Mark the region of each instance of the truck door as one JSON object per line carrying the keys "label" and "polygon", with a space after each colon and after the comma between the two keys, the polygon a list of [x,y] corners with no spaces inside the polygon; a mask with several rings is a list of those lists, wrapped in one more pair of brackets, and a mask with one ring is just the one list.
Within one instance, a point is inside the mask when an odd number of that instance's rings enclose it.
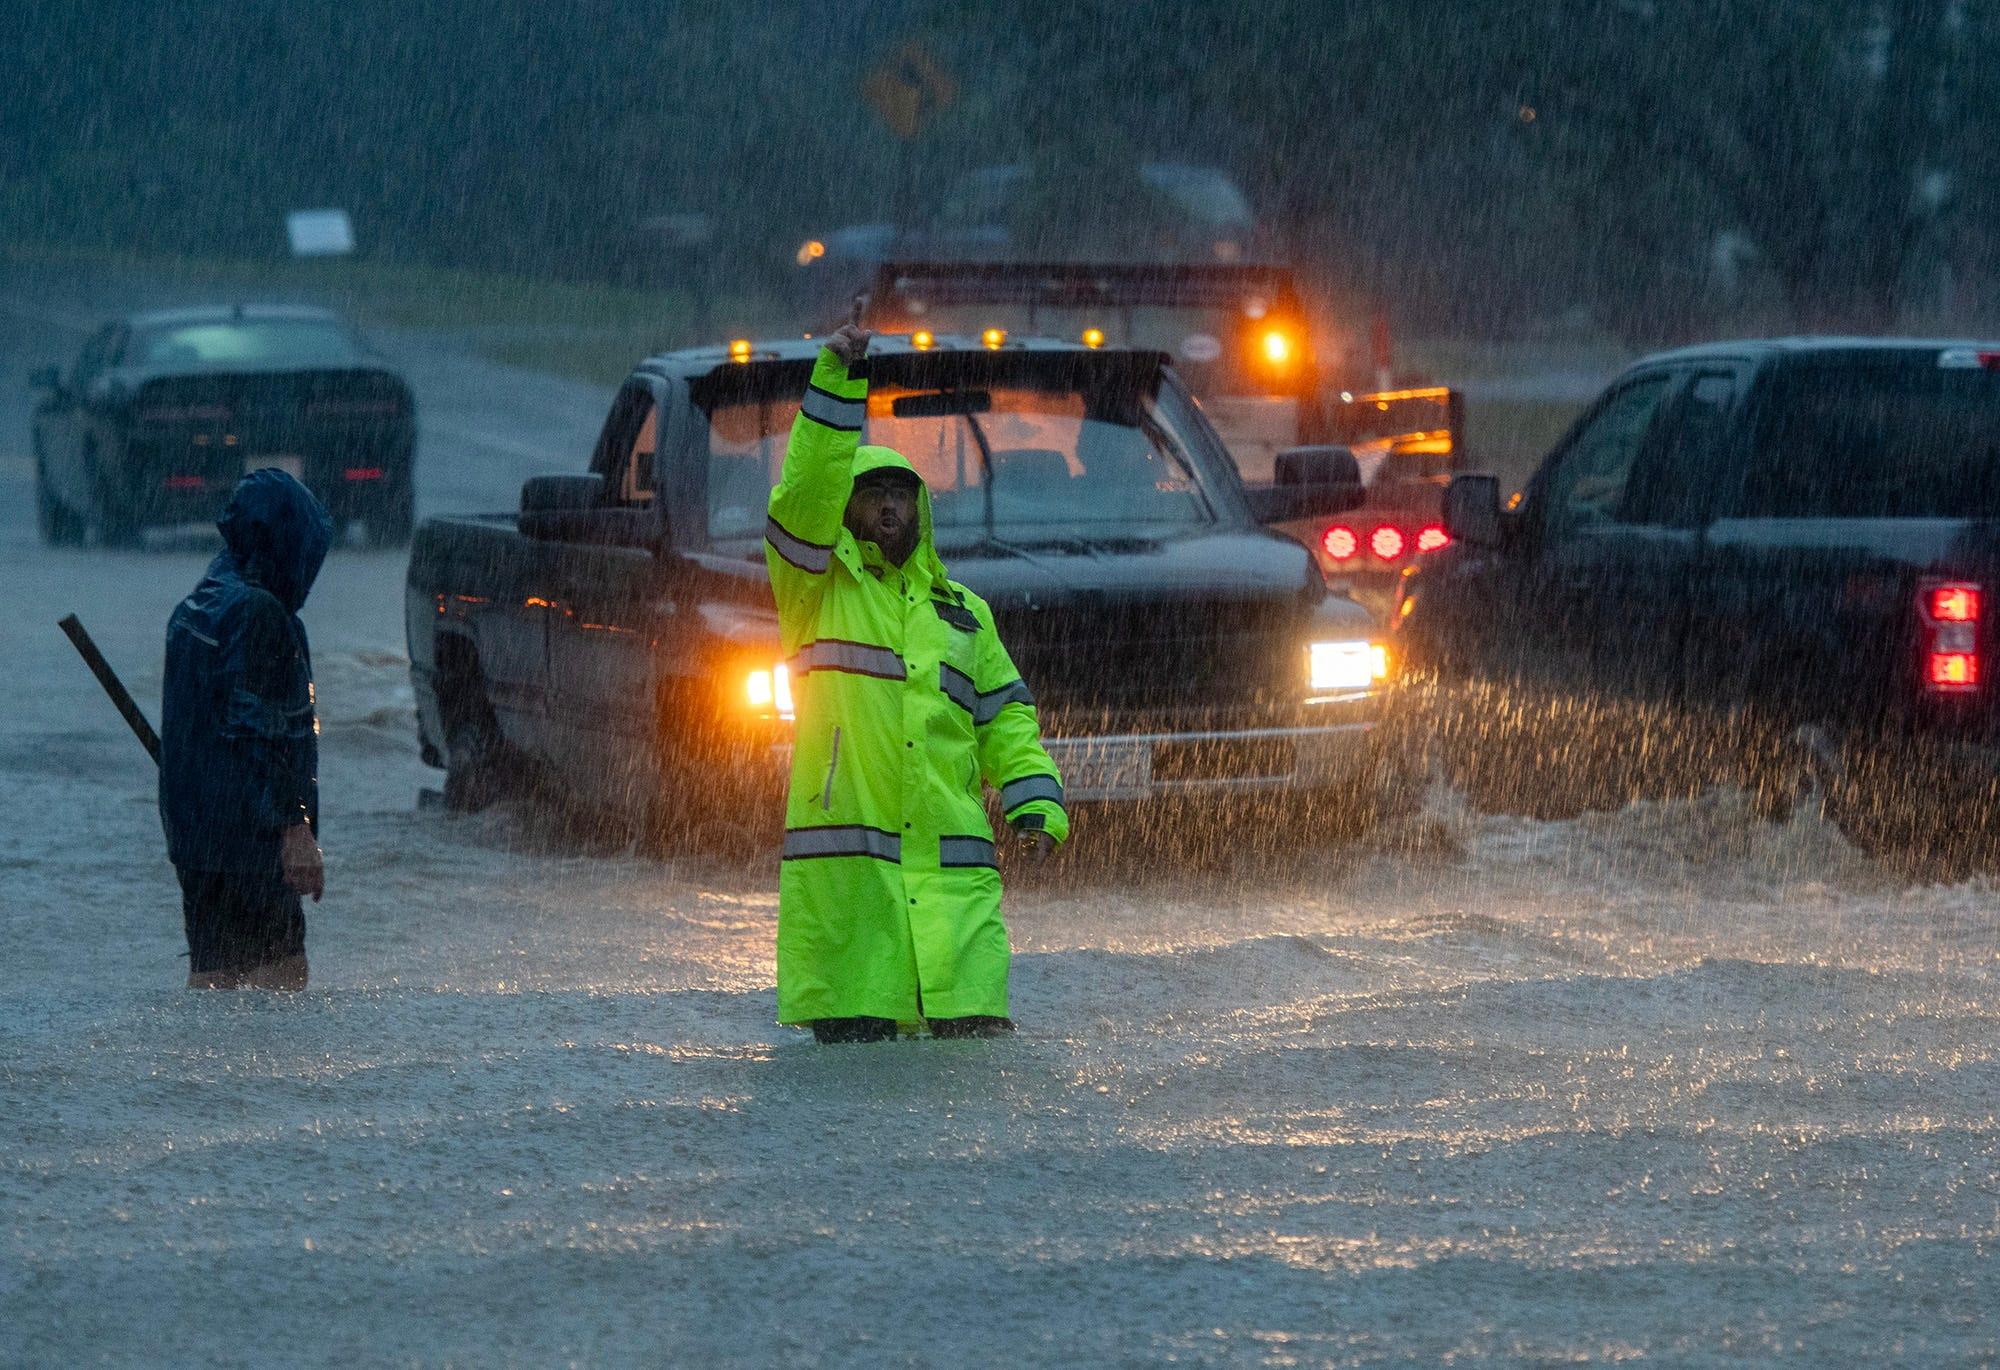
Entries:
{"label": "truck door", "polygon": [[[550,546],[548,636],[549,730],[553,744],[577,760],[565,770],[590,782],[607,801],[623,802],[631,786],[643,782],[654,761],[656,713],[652,644],[660,617],[672,612],[659,546],[561,543]],[[604,477],[607,499],[614,506],[655,512],[656,457],[662,420],[661,379],[630,381],[616,398],[591,467]]]}
{"label": "truck door", "polygon": [[1683,374],[1664,366],[1629,377],[1603,398],[1531,483],[1526,497],[1527,546],[1515,603],[1521,654],[1529,673],[1558,688],[1588,685],[1627,689],[1665,676],[1669,669],[1667,638],[1679,640],[1664,568],[1689,554],[1676,544],[1692,542],[1692,530],[1674,530],[1636,519],[1650,516],[1627,498],[1637,493],[1633,474],[1661,447],[1665,426],[1660,419]]}
{"label": "truck door", "polygon": [[1687,640],[1698,597],[1703,535],[1724,470],[1742,385],[1737,365],[1725,361],[1678,368],[1609,522],[1589,532],[1575,550],[1579,561],[1588,563],[1595,582],[1592,674],[1601,684],[1644,695],[1675,693],[1684,681]]}
{"label": "truck door", "polygon": [[91,510],[97,499],[93,472],[84,468],[83,453],[92,420],[87,407],[87,391],[94,385],[106,365],[117,326],[108,324],[86,342],[49,399],[48,407],[38,421],[49,477],[65,504],[75,510]]}

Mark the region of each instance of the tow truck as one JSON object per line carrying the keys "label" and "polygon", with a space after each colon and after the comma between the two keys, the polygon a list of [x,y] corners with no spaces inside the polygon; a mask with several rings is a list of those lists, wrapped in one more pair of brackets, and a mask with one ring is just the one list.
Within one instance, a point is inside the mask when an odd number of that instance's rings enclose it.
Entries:
{"label": "tow truck", "polygon": [[[919,468],[931,490],[936,543],[953,575],[985,598],[1030,690],[1070,803],[1252,801],[1282,835],[1303,839],[1370,809],[1375,781],[1374,730],[1391,687],[1384,637],[1365,608],[1328,588],[1306,551],[1268,525],[1336,515],[1363,497],[1353,454],[1323,445],[1277,451],[1271,484],[1246,489],[1215,432],[1162,352],[1015,336],[995,327],[973,337],[920,330],[875,339],[864,441],[895,446]],[[447,807],[475,810],[530,777],[642,818],[650,830],[733,846],[777,819],[793,714],[764,553],[767,502],[819,343],[797,338],[672,352],[641,361],[618,391],[585,474],[531,478],[515,513],[429,519],[416,531],[406,582],[406,620],[424,760],[444,769]]]}
{"label": "tow truck", "polygon": [[1227,448],[1245,482],[1258,487],[1275,481],[1277,454],[1300,445],[1341,445],[1355,453],[1365,492],[1361,505],[1341,519],[1314,518],[1287,522],[1280,529],[1311,549],[1328,581],[1384,618],[1395,603],[1397,583],[1419,558],[1448,544],[1441,518],[1442,491],[1462,462],[1462,396],[1445,386],[1367,390],[1304,294],[1289,266],[1266,262],[1108,263],[912,260],[884,262],[875,272],[863,319],[873,328],[901,332],[1014,330],[1073,338],[1087,348],[1134,347],[1165,351]]}

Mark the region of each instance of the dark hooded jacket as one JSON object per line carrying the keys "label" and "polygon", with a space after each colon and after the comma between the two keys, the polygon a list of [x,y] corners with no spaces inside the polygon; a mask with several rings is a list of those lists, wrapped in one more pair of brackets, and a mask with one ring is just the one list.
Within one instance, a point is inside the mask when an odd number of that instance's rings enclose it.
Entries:
{"label": "dark hooded jacket", "polygon": [[309,820],[317,832],[317,728],[308,638],[297,615],[331,545],[331,520],[313,495],[289,475],[267,468],[245,475],[217,524],[227,545],[170,619],[166,640],[159,803],[171,861],[183,870],[276,872],[284,829]]}

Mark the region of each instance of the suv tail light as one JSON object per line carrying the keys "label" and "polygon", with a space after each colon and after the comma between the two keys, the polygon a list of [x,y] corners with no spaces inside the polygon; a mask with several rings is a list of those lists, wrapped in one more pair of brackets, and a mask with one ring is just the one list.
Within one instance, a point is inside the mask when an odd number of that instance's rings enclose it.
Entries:
{"label": "suv tail light", "polygon": [[1353,529],[1343,526],[1335,526],[1327,529],[1322,539],[1322,545],[1328,556],[1335,561],[1346,561],[1354,557],[1359,551],[1359,540]]}
{"label": "suv tail light", "polygon": [[1979,632],[1983,606],[1983,589],[1979,584],[1967,582],[1926,582],[1920,586],[1918,598],[1923,638],[1923,687],[1931,693],[1963,693],[1978,689],[1981,672]]}

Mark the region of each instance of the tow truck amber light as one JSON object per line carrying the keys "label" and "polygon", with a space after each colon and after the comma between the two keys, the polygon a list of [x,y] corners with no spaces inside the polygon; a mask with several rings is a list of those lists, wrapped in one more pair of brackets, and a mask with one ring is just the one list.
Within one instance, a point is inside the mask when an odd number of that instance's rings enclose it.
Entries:
{"label": "tow truck amber light", "polygon": [[1101,329],[1090,328],[1083,331],[1081,335],[1081,340],[1084,345],[1093,349],[1102,347],[1105,341],[1105,335]]}
{"label": "tow truck amber light", "polygon": [[747,362],[751,359],[752,346],[749,340],[745,339],[733,340],[729,345],[729,354],[733,362]]}
{"label": "tow truck amber light", "polygon": [[1290,338],[1283,331],[1271,330],[1264,334],[1261,341],[1262,352],[1265,360],[1272,365],[1284,365],[1292,359],[1293,346]]}
{"label": "tow truck amber light", "polygon": [[803,267],[809,265],[814,261],[825,256],[826,250],[824,243],[817,240],[808,240],[800,246],[795,255],[795,259],[798,265]]}
{"label": "tow truck amber light", "polygon": [[1956,623],[1975,622],[1980,618],[1981,604],[1980,592],[1977,586],[1956,585],[1933,588],[1929,598],[1929,615],[1934,621]]}
{"label": "tow truck amber light", "polygon": [[1392,560],[1402,555],[1405,549],[1406,541],[1401,531],[1389,525],[1383,525],[1376,528],[1370,536],[1369,545],[1371,552],[1378,558],[1385,561]]}
{"label": "tow truck amber light", "polygon": [[[1376,646],[1366,641],[1313,642],[1308,649],[1310,686],[1315,690],[1366,688],[1382,677],[1376,674]],[[1386,652],[1382,661],[1383,674],[1386,675]]]}
{"label": "tow truck amber light", "polygon": [[1322,545],[1328,556],[1335,561],[1345,561],[1354,557],[1359,551],[1359,541],[1355,531],[1344,526],[1336,526],[1328,529],[1322,539]]}
{"label": "tow truck amber light", "polygon": [[911,335],[911,345],[918,350],[928,350],[933,346],[935,339],[932,333],[920,330]]}
{"label": "tow truck amber light", "polygon": [[1416,546],[1418,553],[1426,553],[1442,549],[1450,543],[1450,537],[1441,526],[1433,525],[1423,528],[1417,535]]}
{"label": "tow truck amber light", "polygon": [[1007,335],[1005,330],[997,328],[990,328],[983,331],[981,336],[983,345],[990,349],[998,349],[1005,344]]}
{"label": "tow truck amber light", "polygon": [[781,664],[770,670],[753,670],[748,675],[746,685],[747,700],[751,708],[762,711],[775,711],[780,717],[789,718],[793,716],[793,701],[789,686],[788,668]]}

